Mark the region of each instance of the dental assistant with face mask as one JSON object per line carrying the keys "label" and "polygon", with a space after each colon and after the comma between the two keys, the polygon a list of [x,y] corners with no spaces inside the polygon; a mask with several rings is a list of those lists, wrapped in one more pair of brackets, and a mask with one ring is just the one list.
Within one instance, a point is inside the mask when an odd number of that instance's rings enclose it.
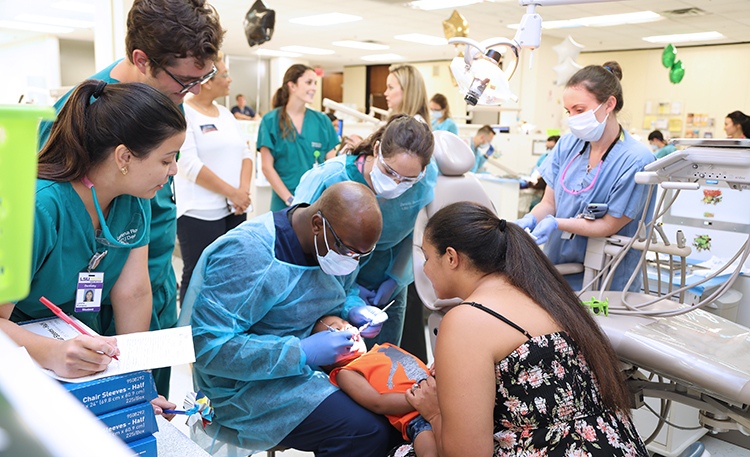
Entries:
{"label": "dental assistant with face mask", "polygon": [[389,318],[375,341],[368,341],[368,345],[385,343],[400,344],[406,307],[406,288],[413,280],[412,255],[412,234],[418,211],[431,202],[434,196],[433,189],[437,180],[437,167],[431,161],[434,144],[433,136],[428,125],[411,116],[395,115],[386,124],[357,146],[350,155],[336,157],[305,174],[300,182],[295,197],[295,203],[316,201],[324,190],[335,183],[345,181],[354,181],[368,186],[376,196],[383,216],[383,230],[374,252],[361,261],[362,266],[357,278],[361,297],[373,306],[382,307],[395,300],[388,312]]}
{"label": "dental assistant with face mask", "polygon": [[282,86],[277,91],[273,98],[273,105],[275,109],[263,116],[260,124],[257,141],[257,147],[261,153],[262,169],[264,175],[271,185],[273,192],[271,203],[271,211],[277,211],[292,204],[295,190],[303,174],[310,169],[321,164],[327,159],[336,156],[335,148],[339,143],[337,134],[328,117],[321,113],[307,108],[305,104],[311,104],[317,89],[317,76],[313,68],[300,64],[293,64],[285,73]]}
{"label": "dental assistant with face mask", "polygon": [[331,185],[313,204],[300,204],[256,217],[222,236],[204,251],[195,270],[184,303],[185,309],[193,308],[191,322],[195,348],[194,381],[215,407],[216,420],[205,429],[211,438],[217,437],[255,453],[278,445],[333,457],[365,456],[382,457],[396,442],[398,434],[385,417],[376,415],[359,405],[329,382],[327,375],[317,368],[350,357],[359,331],[355,329],[311,334],[321,315],[332,314],[346,319],[359,328],[372,321],[361,336],[375,336],[388,315],[366,304],[359,298],[355,281],[359,262],[373,250],[381,232],[382,218],[375,195],[363,184],[344,182]]}
{"label": "dental assistant with face mask", "polygon": [[[655,159],[648,147],[636,140],[619,125],[616,115],[623,107],[623,97],[621,84],[622,70],[617,62],[608,62],[603,65],[588,66],[578,71],[567,83],[563,95],[564,106],[570,116],[568,122],[571,133],[562,137],[539,169],[540,174],[548,185],[541,202],[516,223],[531,232],[538,244],[544,244],[544,251],[554,264],[583,263],[588,237],[604,237],[616,234],[632,237],[636,234],[639,220],[648,206],[647,223],[651,218],[656,194],[648,201],[649,186],[635,183],[634,175]],[[630,250],[618,267],[609,290],[623,290],[638,261],[640,251]],[[575,290],[581,290],[583,273],[564,276]],[[592,218],[583,218],[589,206],[596,204],[599,209]],[[629,290],[634,291],[641,289],[640,275],[632,284]]]}

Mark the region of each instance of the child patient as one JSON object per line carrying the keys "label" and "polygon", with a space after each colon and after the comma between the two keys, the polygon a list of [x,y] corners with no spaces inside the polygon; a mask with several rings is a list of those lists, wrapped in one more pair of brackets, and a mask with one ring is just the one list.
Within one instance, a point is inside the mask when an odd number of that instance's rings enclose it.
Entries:
{"label": "child patient", "polygon": [[[437,457],[437,448],[431,426],[406,400],[405,392],[430,375],[430,371],[423,362],[416,357],[391,344],[376,345],[368,352],[363,344],[355,343],[352,349],[352,356],[333,365],[322,367],[326,372],[330,372],[330,380],[360,405],[377,414],[383,414],[402,434],[404,438],[413,441],[415,453],[419,457]],[[329,315],[320,319],[313,329],[314,334],[321,331],[338,331],[353,327],[350,323],[339,317]]]}

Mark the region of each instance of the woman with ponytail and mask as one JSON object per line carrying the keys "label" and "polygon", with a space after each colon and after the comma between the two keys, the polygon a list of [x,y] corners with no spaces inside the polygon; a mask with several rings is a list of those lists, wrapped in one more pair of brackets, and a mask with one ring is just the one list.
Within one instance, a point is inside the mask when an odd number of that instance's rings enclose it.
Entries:
{"label": "woman with ponytail and mask", "polygon": [[294,203],[311,203],[318,199],[324,190],[336,182],[353,181],[367,185],[376,194],[383,217],[383,230],[374,252],[361,261],[362,265],[357,277],[361,297],[370,305],[382,307],[395,300],[394,304],[387,311],[389,318],[374,341],[369,341],[367,345],[389,343],[399,346],[403,330],[406,301],[406,287],[413,282],[412,257],[412,233],[419,210],[431,202],[434,196],[433,189],[437,180],[437,167],[431,161],[434,144],[433,136],[428,125],[412,117],[401,114],[391,117],[388,122],[356,147],[349,155],[336,157],[303,175],[295,195]]}
{"label": "woman with ponytail and mask", "polygon": [[[571,132],[560,139],[539,169],[541,176],[548,185],[541,202],[516,223],[524,229],[530,229],[538,244],[544,244],[544,251],[554,264],[571,263],[583,263],[588,237],[604,237],[616,234],[630,237],[635,236],[644,211],[649,210],[646,222],[650,221],[656,194],[648,202],[649,186],[635,183],[634,175],[655,159],[649,148],[634,138],[620,126],[616,116],[623,106],[622,71],[617,62],[608,62],[601,66],[592,65],[579,70],[567,83],[563,95],[564,106],[569,115],[568,124]],[[636,266],[640,255],[639,251],[629,250],[613,275],[610,290],[623,290]],[[582,288],[583,273],[565,276],[575,291]],[[640,276],[632,282],[629,291],[640,291],[641,281]],[[592,214],[588,212],[589,205],[598,205],[599,209]]]}
{"label": "woman with ponytail and mask", "polygon": [[[620,456],[645,457],[649,455],[630,419],[630,394],[619,371],[619,361],[607,338],[554,266],[521,228],[498,218],[487,208],[476,203],[460,202],[444,207],[432,216],[426,225],[422,245],[425,257],[424,272],[431,282],[439,299],[461,298],[462,303],[448,310],[441,322],[435,346],[435,376],[422,381],[406,393],[407,401],[432,425],[440,457],[466,456],[481,457],[546,455],[551,457],[574,456]],[[408,445],[393,451],[393,456],[414,456]]]}
{"label": "woman with ponytail and mask", "polygon": [[312,103],[317,89],[317,76],[313,68],[300,64],[294,64],[285,72],[283,83],[274,96],[272,104],[275,109],[263,116],[260,124],[257,142],[257,146],[261,153],[262,169],[264,175],[271,185],[273,192],[270,211],[277,211],[291,205],[297,185],[305,172],[337,154],[335,149],[339,142],[336,132],[327,116],[321,113],[307,108],[306,104]]}
{"label": "woman with ponytail and mask", "polygon": [[[117,334],[148,331],[152,312],[152,296],[148,266],[148,249],[151,212],[149,202],[177,171],[176,156],[185,138],[186,123],[183,114],[169,98],[149,85],[138,83],[108,84],[104,81],[88,80],[76,88],[63,107],[39,156],[30,293],[26,298],[15,303],[0,304],[0,329],[28,351],[39,364],[61,376],[75,378],[103,371],[118,352],[116,338],[80,335],[71,340],[61,341],[32,334],[16,323],[55,315],[38,300],[43,296],[100,334],[114,320]],[[97,279],[93,303],[84,301],[89,278]]]}

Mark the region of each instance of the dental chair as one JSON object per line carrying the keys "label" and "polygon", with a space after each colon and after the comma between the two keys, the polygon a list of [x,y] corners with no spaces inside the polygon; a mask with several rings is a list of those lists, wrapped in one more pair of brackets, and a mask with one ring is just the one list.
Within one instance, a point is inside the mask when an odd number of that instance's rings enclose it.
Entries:
{"label": "dental chair", "polygon": [[[602,272],[601,279],[605,278],[607,269],[628,248],[649,249],[683,258],[688,256],[690,248],[651,242],[653,227],[634,240],[618,236],[589,239],[585,264],[557,265],[562,274],[585,271],[584,286],[593,281],[592,285],[578,295],[585,301],[593,296],[609,303],[609,316],[600,313],[594,317],[608,337],[622,364],[622,370],[632,392],[634,408],[650,409],[658,420],[657,425],[640,431],[650,450],[668,457],[676,457],[708,431],[715,433],[737,430],[750,436],[750,329],[724,318],[695,307],[683,304],[679,288],[674,289],[674,297],[606,290],[606,281],[594,281],[596,275]],[[678,151],[649,165],[635,180],[642,184],[662,185],[663,189],[698,188],[708,178],[723,176],[730,189],[750,188],[750,141],[745,140],[731,150],[701,143],[682,151]],[[437,329],[445,308],[457,304],[459,300],[437,300],[431,284],[422,271],[423,259],[420,247],[426,222],[441,207],[459,200],[474,200],[491,207],[489,203],[451,186],[459,186],[462,181],[456,169],[453,175],[444,176],[436,185],[435,200],[420,213],[414,231],[414,272],[417,291],[425,306],[433,311],[428,320],[431,344],[434,349]],[[664,444],[654,441],[662,431],[673,402],[699,410],[697,425],[704,428],[680,435]],[[739,261],[742,265],[750,252],[750,238]],[[646,403],[647,398],[661,400],[657,411]],[[676,417],[677,426],[683,425],[687,417]],[[724,292],[718,291],[714,300]],[[436,149],[436,160],[441,163]]]}
{"label": "dental chair", "polygon": [[496,213],[495,207],[479,181],[473,174],[469,173],[475,162],[474,154],[468,145],[457,136],[449,132],[441,131],[434,131],[433,135],[435,139],[435,145],[433,156],[440,172],[434,191],[434,200],[420,211],[417,218],[413,235],[413,258],[415,285],[418,294],[424,306],[433,311],[428,319],[430,342],[433,349],[438,325],[442,317],[440,310],[459,303],[460,299],[444,300],[438,300],[429,280],[425,275],[422,268],[425,260],[421,247],[424,233],[424,229],[430,217],[443,207],[461,201],[471,201],[482,204]]}

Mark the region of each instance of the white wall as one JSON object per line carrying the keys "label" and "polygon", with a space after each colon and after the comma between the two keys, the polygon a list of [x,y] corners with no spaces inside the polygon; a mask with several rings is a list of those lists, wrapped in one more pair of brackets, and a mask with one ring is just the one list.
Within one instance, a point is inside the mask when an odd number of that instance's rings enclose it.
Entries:
{"label": "white wall", "polygon": [[361,112],[365,111],[367,80],[367,70],[366,66],[346,66],[343,70],[343,95],[342,99],[344,104],[353,104]]}
{"label": "white wall", "polygon": [[96,73],[95,58],[95,47],[93,42],[68,40],[59,40],[60,54],[60,62],[61,86],[73,86],[78,84]]}
{"label": "white wall", "polygon": [[[18,103],[20,96],[28,92],[32,88],[46,90],[56,88],[60,86],[61,77],[58,38],[51,36],[44,36],[0,45],[0,61],[12,64],[13,68],[0,71],[0,87],[4,87],[0,94],[0,104],[14,104]],[[37,104],[51,104],[47,97],[41,97],[45,99],[36,100]]]}

